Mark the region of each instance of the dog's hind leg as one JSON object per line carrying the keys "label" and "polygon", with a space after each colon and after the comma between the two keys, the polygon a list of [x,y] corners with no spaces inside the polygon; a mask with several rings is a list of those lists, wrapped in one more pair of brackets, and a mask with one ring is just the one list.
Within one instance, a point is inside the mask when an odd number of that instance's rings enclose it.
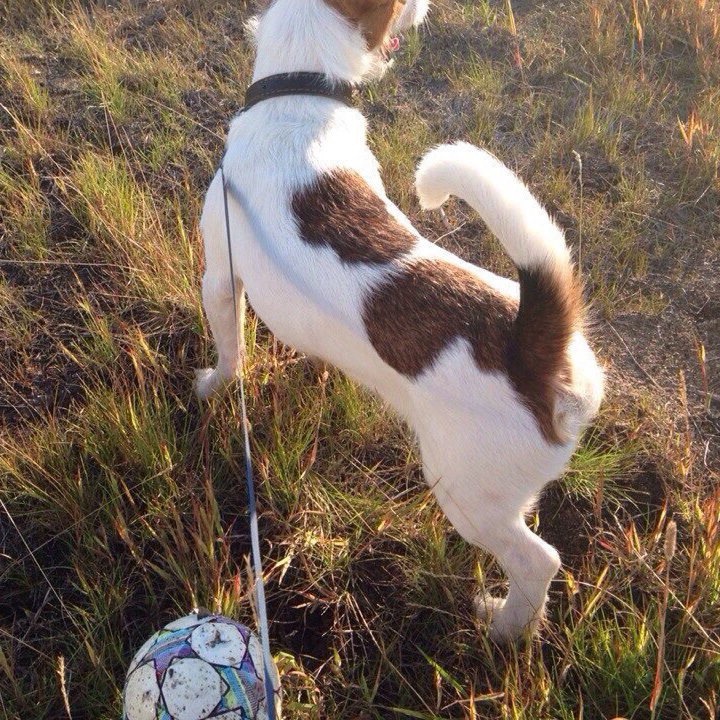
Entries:
{"label": "dog's hind leg", "polygon": [[443,480],[435,489],[436,496],[449,520],[466,541],[495,556],[509,581],[509,591],[505,599],[480,593],[475,601],[478,617],[489,622],[491,637],[498,641],[511,641],[527,633],[535,633],[543,616],[549,586],[560,566],[560,559],[556,550],[531,531],[525,523],[521,511],[506,514],[501,500],[495,507],[479,491],[475,501],[466,496],[453,497],[442,488],[447,483]]}
{"label": "dog's hind leg", "polygon": [[435,414],[434,423],[426,423],[419,437],[426,478],[449,521],[466,541],[495,556],[509,581],[509,592],[506,598],[481,596],[476,602],[478,616],[490,623],[490,636],[499,641],[508,641],[535,631],[543,615],[549,585],[561,565],[558,553],[528,528],[524,521],[523,511],[531,501],[536,488],[529,488],[530,477],[521,480],[518,450],[472,431],[470,421],[453,424],[452,416]]}
{"label": "dog's hind leg", "polygon": [[[239,258],[233,253],[233,261],[235,296],[230,276],[231,272],[227,244],[222,188],[220,179],[217,175],[208,192],[201,224],[204,240],[206,269],[203,279],[203,304],[218,354],[217,367],[198,370],[196,376],[196,392],[201,399],[205,399],[227,386],[237,376],[244,353],[244,331],[245,299],[242,282],[239,276]],[[237,310],[233,307],[234,297],[237,298]]]}
{"label": "dog's hind leg", "polygon": [[489,622],[491,637],[499,641],[509,641],[527,633],[534,634],[544,613],[545,604],[550,583],[560,567],[560,559],[557,551],[532,532],[520,515],[499,537],[493,537],[494,533],[481,533],[478,544],[495,555],[509,580],[509,591],[506,598],[499,598],[480,593],[475,600],[478,617]]}

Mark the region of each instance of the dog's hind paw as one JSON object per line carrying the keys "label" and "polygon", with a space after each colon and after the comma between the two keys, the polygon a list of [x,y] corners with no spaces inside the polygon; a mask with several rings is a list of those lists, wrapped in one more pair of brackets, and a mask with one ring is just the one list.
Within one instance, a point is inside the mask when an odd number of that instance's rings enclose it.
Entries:
{"label": "dog's hind paw", "polygon": [[522,638],[531,636],[536,631],[540,621],[540,616],[535,616],[528,622],[526,617],[514,612],[513,608],[507,606],[505,598],[499,598],[479,592],[474,601],[477,616],[480,621],[488,624],[488,635],[490,639],[499,644],[508,644]]}

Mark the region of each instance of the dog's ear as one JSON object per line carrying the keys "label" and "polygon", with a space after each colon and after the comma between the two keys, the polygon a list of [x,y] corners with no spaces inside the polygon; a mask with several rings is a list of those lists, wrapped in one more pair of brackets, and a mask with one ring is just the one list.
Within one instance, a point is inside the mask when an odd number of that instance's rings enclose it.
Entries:
{"label": "dog's ear", "polygon": [[261,17],[260,13],[251,16],[243,23],[243,27],[246,37],[252,45],[253,47],[257,47],[257,39]]}
{"label": "dog's ear", "polygon": [[369,49],[373,50],[382,43],[389,30],[391,23],[405,4],[405,0],[325,0],[330,5],[339,11],[347,18],[360,27]]}
{"label": "dog's ear", "polygon": [[258,0],[255,8],[256,12],[246,19],[242,26],[246,37],[253,47],[257,48],[259,27],[262,20],[273,0]]}

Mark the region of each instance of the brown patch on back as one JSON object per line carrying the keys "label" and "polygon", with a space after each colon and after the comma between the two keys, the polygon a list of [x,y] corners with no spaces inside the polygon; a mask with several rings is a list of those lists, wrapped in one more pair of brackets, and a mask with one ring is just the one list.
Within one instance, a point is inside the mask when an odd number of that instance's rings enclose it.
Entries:
{"label": "brown patch on back", "polygon": [[313,246],[332,248],[344,263],[385,263],[404,255],[412,249],[417,241],[415,236],[390,215],[383,200],[354,172],[341,170],[332,172],[322,176],[315,182],[295,194],[292,199],[292,209],[298,223],[300,235],[304,241]]}
{"label": "brown patch on back", "polygon": [[337,10],[354,24],[358,25],[361,29],[369,50],[373,50],[381,44],[388,32],[390,25],[405,3],[405,0],[325,0],[326,3]]}
{"label": "brown patch on back", "polygon": [[364,323],[371,343],[382,359],[402,374],[414,376],[431,367],[445,347],[456,338],[465,338],[472,348],[473,356],[479,368],[488,371],[505,371],[505,352],[517,312],[517,304],[496,292],[486,284],[466,270],[439,260],[420,259],[376,289],[365,301],[363,312]]}
{"label": "brown patch on back", "polygon": [[[553,444],[564,442],[555,425],[555,406],[559,393],[566,391],[571,380],[567,349],[573,332],[581,326],[583,309],[580,284],[570,264],[519,270],[520,304],[495,291],[470,272],[444,261],[422,259],[412,261],[373,291],[364,302],[363,317],[369,339],[382,359],[403,375],[416,376],[433,364],[446,345],[460,337],[468,341],[479,370],[505,372],[527,408],[532,412],[545,439]],[[383,200],[354,172],[341,170],[326,174],[293,196],[292,207],[302,239],[312,246],[332,248],[344,263],[390,263],[411,252],[418,239],[390,215]]]}
{"label": "brown patch on back", "polygon": [[579,285],[570,269],[520,271],[521,299],[519,304],[494,290],[470,272],[443,261],[422,259],[413,263],[371,293],[364,303],[363,315],[366,331],[373,346],[383,360],[403,375],[415,376],[432,366],[444,348],[459,337],[469,342],[476,365],[480,370],[504,372],[536,420],[545,439],[552,443],[562,443],[554,424],[555,399],[569,379],[567,347],[582,305]]}

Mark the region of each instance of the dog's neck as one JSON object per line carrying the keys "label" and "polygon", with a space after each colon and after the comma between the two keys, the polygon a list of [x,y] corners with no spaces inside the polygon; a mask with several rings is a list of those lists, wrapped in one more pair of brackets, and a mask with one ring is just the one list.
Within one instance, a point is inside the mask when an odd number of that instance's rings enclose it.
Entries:
{"label": "dog's neck", "polygon": [[305,71],[322,73],[332,80],[358,83],[373,70],[376,60],[374,54],[367,51],[361,32],[353,27],[322,0],[276,0],[261,19],[257,33],[257,53],[253,76],[253,82],[277,73]]}

